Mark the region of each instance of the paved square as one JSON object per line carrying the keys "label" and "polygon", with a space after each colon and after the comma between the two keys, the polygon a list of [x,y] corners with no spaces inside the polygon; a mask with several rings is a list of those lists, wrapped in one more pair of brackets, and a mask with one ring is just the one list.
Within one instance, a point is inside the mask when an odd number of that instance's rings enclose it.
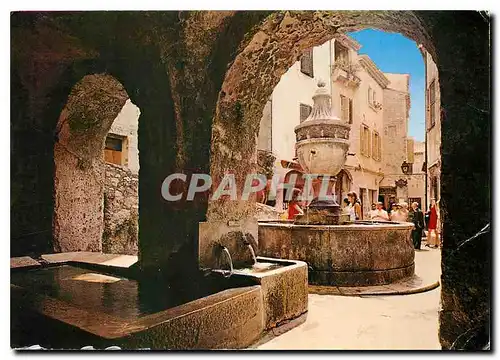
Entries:
{"label": "paved square", "polygon": [[[263,350],[310,349],[346,349],[353,350],[360,349],[364,350],[373,349],[426,349],[441,350],[438,338],[438,316],[441,287],[420,294],[388,296],[354,297],[309,294],[309,310],[306,322],[288,332],[281,335],[258,347]],[[434,272],[438,279],[440,271],[440,250],[425,248],[416,254],[417,268],[427,272]]]}

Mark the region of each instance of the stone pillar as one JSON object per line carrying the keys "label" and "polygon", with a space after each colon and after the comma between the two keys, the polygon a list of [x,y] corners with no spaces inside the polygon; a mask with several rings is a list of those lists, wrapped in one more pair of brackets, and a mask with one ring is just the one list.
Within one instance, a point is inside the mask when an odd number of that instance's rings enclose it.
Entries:
{"label": "stone pillar", "polygon": [[55,200],[53,221],[54,241],[54,250],[63,252],[76,251],[102,251],[103,222],[104,180],[105,171],[103,157],[104,144],[105,138],[114,120],[123,107],[128,97],[122,85],[114,77],[107,75],[88,75],[75,85],[71,92],[67,103],[60,116],[58,126],[58,139],[54,148],[54,159],[55,167],[54,184]]}

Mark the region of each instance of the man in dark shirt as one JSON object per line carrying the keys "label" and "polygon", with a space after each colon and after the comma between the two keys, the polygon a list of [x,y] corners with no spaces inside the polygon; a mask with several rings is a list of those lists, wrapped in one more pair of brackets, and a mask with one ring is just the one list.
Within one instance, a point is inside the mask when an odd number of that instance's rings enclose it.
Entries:
{"label": "man in dark shirt", "polygon": [[396,203],[396,201],[395,196],[391,195],[391,196],[388,203],[387,213],[389,214],[391,213],[393,209],[393,205],[397,204]]}
{"label": "man in dark shirt", "polygon": [[420,251],[421,245],[422,233],[424,226],[424,217],[422,212],[419,208],[417,202],[413,202],[412,205],[413,212],[412,221],[413,222],[415,227],[412,231],[412,239],[414,246],[415,249],[419,249]]}

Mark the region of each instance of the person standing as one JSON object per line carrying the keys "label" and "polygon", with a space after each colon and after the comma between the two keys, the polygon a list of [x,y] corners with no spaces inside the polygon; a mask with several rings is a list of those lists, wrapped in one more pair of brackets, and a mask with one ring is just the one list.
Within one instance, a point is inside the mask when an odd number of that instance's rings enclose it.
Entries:
{"label": "person standing", "polygon": [[421,212],[416,201],[411,204],[412,210],[413,208],[412,220],[415,227],[412,231],[411,235],[414,247],[414,248],[419,250],[421,249],[421,245],[422,233],[424,226],[424,219],[422,211]]}
{"label": "person standing", "polygon": [[399,222],[404,222],[403,214],[401,212],[401,205],[399,204],[393,204],[393,206],[389,215],[390,221]]}
{"label": "person standing", "polygon": [[409,212],[408,207],[408,203],[404,202],[401,203],[401,209],[400,207],[399,211],[401,215],[401,221],[406,222],[408,221],[408,216]]}
{"label": "person standing", "polygon": [[369,213],[369,217],[371,220],[375,216],[377,212],[376,208],[376,204],[374,203],[371,204],[371,209]]}
{"label": "person standing", "polygon": [[391,195],[389,200],[388,205],[387,213],[390,215],[393,209],[393,208],[396,204],[395,196],[393,195]]}
{"label": "person standing", "polygon": [[298,201],[298,197],[300,194],[300,190],[294,188],[293,192],[292,199],[289,203],[288,210],[288,218],[289,220],[293,220],[295,219],[297,215],[303,215],[303,211],[300,206],[300,202]]}
{"label": "person standing", "polygon": [[376,209],[373,213],[373,215],[372,220],[376,220],[389,221],[389,217],[388,213],[384,210],[383,209],[383,204],[382,202],[378,202],[376,205]]}
{"label": "person standing", "polygon": [[361,208],[358,197],[356,192],[352,191],[347,194],[348,198],[349,201],[354,210],[355,220],[360,220],[362,219]]}
{"label": "person standing", "polygon": [[431,199],[431,203],[429,213],[429,218],[428,233],[427,242],[426,246],[431,247],[437,248],[439,245],[439,236],[437,232],[438,218],[438,212],[435,199]]}

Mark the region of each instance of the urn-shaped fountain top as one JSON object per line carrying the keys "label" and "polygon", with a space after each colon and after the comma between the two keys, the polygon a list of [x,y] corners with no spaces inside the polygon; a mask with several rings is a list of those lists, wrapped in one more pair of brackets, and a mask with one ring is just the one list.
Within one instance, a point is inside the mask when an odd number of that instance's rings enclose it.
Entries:
{"label": "urn-shaped fountain top", "polygon": [[296,148],[299,163],[306,172],[314,174],[337,175],[345,164],[347,153],[349,146],[349,134],[351,125],[339,118],[332,107],[331,95],[325,85],[325,83],[320,81],[316,90],[312,98],[314,102],[313,108],[307,119],[295,127],[296,139]]}

